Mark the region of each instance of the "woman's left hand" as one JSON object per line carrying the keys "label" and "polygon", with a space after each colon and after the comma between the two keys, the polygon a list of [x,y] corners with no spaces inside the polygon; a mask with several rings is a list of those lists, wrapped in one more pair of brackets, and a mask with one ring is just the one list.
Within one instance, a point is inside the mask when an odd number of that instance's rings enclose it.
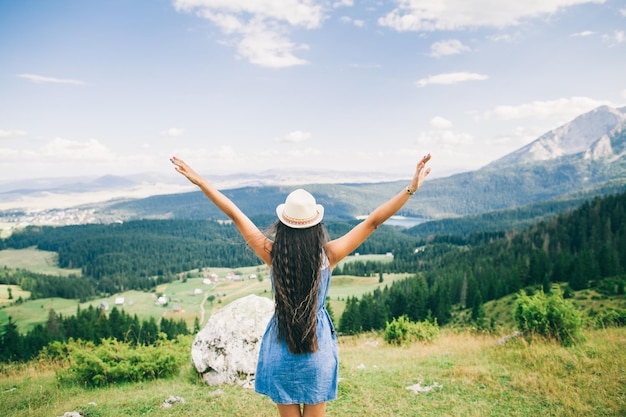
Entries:
{"label": "woman's left hand", "polygon": [[430,153],[426,155],[418,162],[414,176],[410,186],[412,190],[417,191],[421,186],[426,176],[430,174],[431,168],[426,168],[426,164],[431,158]]}

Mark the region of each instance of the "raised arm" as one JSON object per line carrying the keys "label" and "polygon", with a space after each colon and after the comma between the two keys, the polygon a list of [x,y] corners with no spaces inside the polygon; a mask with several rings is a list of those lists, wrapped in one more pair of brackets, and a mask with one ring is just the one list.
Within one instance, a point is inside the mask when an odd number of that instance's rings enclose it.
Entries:
{"label": "raised arm", "polygon": [[425,178],[430,172],[430,168],[426,168],[426,164],[431,158],[430,153],[421,159],[417,165],[414,176],[408,187],[374,210],[364,221],[360,223],[347,233],[341,237],[331,241],[327,244],[325,249],[330,262],[331,268],[334,268],[342,259],[353,251],[380,225],[402,208],[411,197],[421,186]]}
{"label": "raised arm", "polygon": [[170,160],[175,166],[176,170],[194,184],[198,186],[211,201],[232,220],[245,240],[266,265],[270,265],[271,261],[270,253],[272,243],[244,213],[239,209],[237,205],[198,174],[182,160],[173,156]]}

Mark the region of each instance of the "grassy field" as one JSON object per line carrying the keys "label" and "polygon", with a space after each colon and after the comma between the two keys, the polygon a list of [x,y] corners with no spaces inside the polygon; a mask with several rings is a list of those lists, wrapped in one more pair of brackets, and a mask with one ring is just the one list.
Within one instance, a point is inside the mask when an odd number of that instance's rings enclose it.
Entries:
{"label": "grassy field", "polygon": [[33,247],[24,249],[6,249],[0,251],[0,266],[5,266],[14,269],[25,269],[37,273],[52,275],[56,275],[67,276],[71,274],[81,276],[81,269],[64,269],[58,267],[58,255],[54,252],[37,250]]}
{"label": "grassy field", "polygon": [[[327,416],[393,417],[486,416],[536,417],[541,416],[625,416],[626,409],[626,328],[585,331],[585,342],[566,348],[539,339],[530,343],[518,339],[501,346],[496,336],[443,331],[442,336],[429,344],[418,343],[405,347],[387,345],[380,336],[372,334],[340,338],[340,378],[338,399],[327,404]],[[236,386],[208,386],[195,379],[188,363],[181,367],[180,374],[172,379],[133,384],[123,384],[96,389],[60,385],[55,376],[56,365],[45,363],[30,363],[22,366],[12,365],[0,368],[0,396],[3,406],[3,415],[17,417],[59,416],[68,411],[81,411],[86,417],[165,416],[177,417],[194,415],[276,417],[278,412],[267,398]],[[185,399],[168,410],[160,407],[169,396],[178,396]],[[432,390],[416,393],[406,388],[417,384]],[[183,356],[189,352],[189,340],[180,346]]]}
{"label": "grassy field", "polygon": [[[567,299],[575,307],[582,312],[585,317],[589,316],[592,317],[598,312],[609,309],[626,309],[626,298],[622,295],[609,296],[601,294],[594,290],[589,289],[574,292],[574,297]],[[516,302],[517,294],[511,294],[496,300],[486,302],[483,306],[487,320],[493,319],[498,327],[510,330],[516,327],[513,316],[513,312]],[[462,322],[469,313],[469,310],[455,315],[453,324],[461,324]]]}
{"label": "grassy field", "polygon": [[[30,292],[22,290],[19,286],[13,285],[0,284],[0,307],[4,304],[10,304],[14,302],[21,297],[22,299],[26,299],[30,297]],[[11,296],[13,298],[8,298]]]}

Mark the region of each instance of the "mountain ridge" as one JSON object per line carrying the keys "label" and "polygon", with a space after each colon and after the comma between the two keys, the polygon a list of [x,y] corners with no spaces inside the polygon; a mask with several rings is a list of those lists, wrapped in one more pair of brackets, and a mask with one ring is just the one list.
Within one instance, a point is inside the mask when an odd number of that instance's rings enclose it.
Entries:
{"label": "mountain ridge", "polygon": [[[494,162],[476,170],[428,180],[417,195],[404,206],[400,215],[434,220],[479,214],[554,200],[576,193],[589,195],[620,191],[626,184],[626,107],[616,108],[601,106],[547,132],[531,143]],[[252,182],[249,176],[231,176],[215,177],[216,185],[249,215],[271,215],[276,205],[284,201],[284,196],[296,186],[308,188],[327,209],[327,216],[353,219],[365,215],[405,186],[407,179],[399,179],[375,173],[361,174],[357,181],[343,182],[332,181],[327,172],[312,182],[298,181],[299,175],[284,177],[275,171],[259,174]],[[96,217],[125,219],[140,218],[223,218],[223,214],[207,202],[202,193],[178,176],[171,175],[161,193],[151,184],[153,194],[136,198],[127,195],[92,205]],[[103,188],[112,183],[124,183],[124,178],[104,177],[99,183]],[[138,176],[130,179],[132,184],[141,184],[142,177]],[[159,181],[164,177],[156,174],[151,181]],[[73,185],[77,188],[84,186],[83,182]],[[533,150],[539,148],[547,151],[538,153]],[[240,186],[245,179],[247,186]],[[324,177],[328,182],[319,182]]]}
{"label": "mountain ridge", "polygon": [[623,128],[626,123],[626,107],[616,108],[604,105],[578,116],[571,121],[545,133],[537,139],[513,152],[488,164],[488,168],[502,168],[509,165],[551,160],[561,157],[587,151],[596,143],[607,136],[611,136],[618,129]]}

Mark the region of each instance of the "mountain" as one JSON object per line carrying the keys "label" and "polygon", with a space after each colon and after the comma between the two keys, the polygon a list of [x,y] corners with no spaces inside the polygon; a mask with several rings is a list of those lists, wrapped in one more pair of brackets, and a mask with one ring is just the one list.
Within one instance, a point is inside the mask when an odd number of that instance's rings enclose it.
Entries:
{"label": "mountain", "polygon": [[[78,206],[123,199],[128,200],[158,195],[165,195],[195,190],[194,186],[177,174],[167,170],[167,173],[145,173],[127,176],[109,175],[99,177],[63,178],[45,178],[21,180],[0,181],[0,217],[3,211],[28,211],[72,208]],[[367,183],[375,181],[386,181],[397,180],[397,176],[382,172],[315,171],[311,170],[291,170],[287,173],[279,170],[269,170],[253,174],[207,175],[204,176],[220,189],[231,189],[244,186],[252,186],[257,187],[283,185],[298,185],[304,177],[308,183]]]}
{"label": "mountain", "polygon": [[[626,107],[618,108],[602,106],[544,134],[528,145],[478,170],[432,179],[426,182],[420,192],[405,205],[399,214],[433,221],[496,212],[509,212],[496,216],[501,219],[518,216],[515,221],[524,223],[531,218],[518,218],[525,216],[542,219],[552,212],[556,213],[595,196],[620,192],[626,189]],[[286,179],[274,172],[266,172],[253,178],[236,176],[209,178],[232,199],[250,216],[272,216],[276,205],[283,202],[285,195],[296,186],[302,186],[312,191],[320,203],[325,205],[327,218],[353,219],[365,215],[406,186],[406,180],[387,178],[385,182],[371,182],[370,178],[385,179],[379,175],[353,177],[351,181],[339,182],[335,172],[322,177],[308,173],[309,183],[298,183],[292,178]],[[123,190],[127,194],[118,193],[115,200],[99,200],[98,204],[82,206],[93,210],[92,218],[110,219],[163,218],[225,218],[201,193],[178,177],[170,175],[166,181],[161,177],[133,177],[126,180],[115,177],[107,177],[70,183],[64,189],[79,191],[90,187],[101,191]],[[71,200],[58,185],[59,194],[66,203]],[[11,193],[0,188],[3,199]],[[12,196],[26,198],[14,190]],[[30,190],[43,194],[43,189]],[[489,223],[482,217],[482,224]]]}
{"label": "mountain", "polygon": [[615,135],[616,131],[623,130],[626,123],[626,107],[620,108],[614,108],[607,106],[601,106],[587,113],[580,115],[570,122],[548,132],[529,144],[489,164],[489,168],[502,168],[506,166],[552,160],[565,156],[591,151],[588,157],[599,158],[609,156],[611,152],[610,148],[606,146],[609,138]]}
{"label": "mountain", "polygon": [[[430,199],[429,203],[438,203],[442,216],[469,215],[507,209],[554,200],[578,199],[581,193],[591,197],[608,193],[621,192],[626,186],[626,107],[618,109],[603,106],[580,116],[568,123],[543,135],[528,145],[476,171],[458,174],[429,183],[423,189]],[[432,189],[440,195],[436,198],[426,192]]]}
{"label": "mountain", "polygon": [[[427,181],[421,190],[402,210],[401,215],[437,220],[507,210],[541,204],[542,212],[572,207],[567,202],[578,202],[586,198],[623,191],[626,186],[626,108],[614,108],[603,106],[577,117],[566,124],[546,133],[530,144],[478,170]],[[328,217],[352,218],[366,214],[406,185],[406,180],[376,183],[324,184],[301,184],[312,191],[321,203],[329,206],[326,211]],[[201,193],[192,193],[184,195],[158,196],[145,200],[117,203],[111,209],[140,213],[144,216],[171,217],[221,217],[220,213],[205,200]],[[276,186],[262,186],[231,189],[224,192],[250,215],[271,215],[276,204],[280,203],[292,187]]]}

